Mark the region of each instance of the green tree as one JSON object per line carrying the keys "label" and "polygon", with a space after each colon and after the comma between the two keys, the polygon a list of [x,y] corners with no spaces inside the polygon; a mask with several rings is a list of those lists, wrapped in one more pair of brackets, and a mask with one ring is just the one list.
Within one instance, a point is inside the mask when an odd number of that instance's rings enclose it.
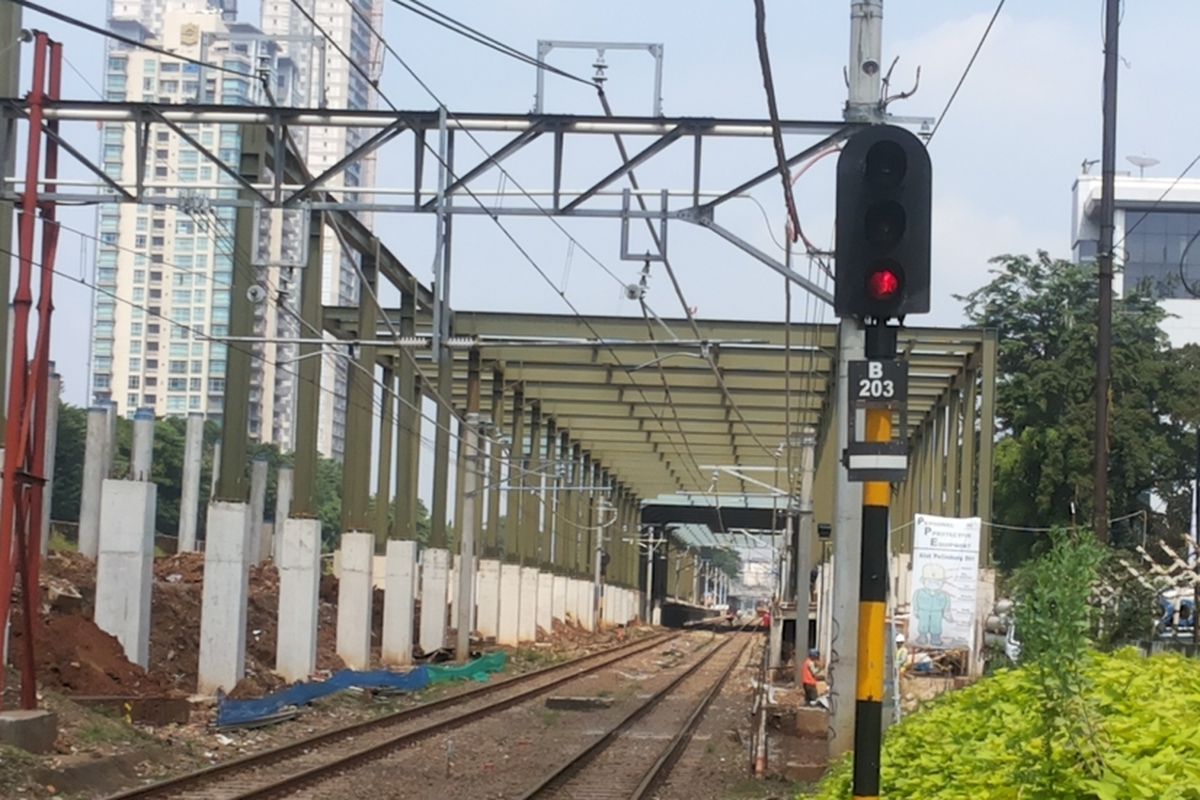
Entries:
{"label": "green tree", "polygon": [[[971,322],[999,333],[997,407],[999,439],[995,453],[995,519],[1008,525],[1041,527],[1089,521],[1093,488],[1094,396],[1097,304],[1093,269],[1038,253],[1036,257],[1006,255],[993,259],[995,277],[985,286],[962,298]],[[1191,450],[1187,425],[1195,419],[1196,374],[1185,375],[1186,359],[1200,356],[1172,349],[1160,327],[1165,312],[1149,296],[1133,291],[1114,299],[1110,445],[1109,510],[1114,519],[1147,510],[1151,490],[1177,505]],[[1027,557],[1035,539],[1027,534],[997,532],[994,541],[1000,564],[1010,567]],[[1114,543],[1126,544],[1144,535],[1139,519],[1112,526]]]}
{"label": "green tree", "polygon": [[77,522],[80,504],[88,409],[60,403],[59,409],[51,507],[51,518],[56,521]]}

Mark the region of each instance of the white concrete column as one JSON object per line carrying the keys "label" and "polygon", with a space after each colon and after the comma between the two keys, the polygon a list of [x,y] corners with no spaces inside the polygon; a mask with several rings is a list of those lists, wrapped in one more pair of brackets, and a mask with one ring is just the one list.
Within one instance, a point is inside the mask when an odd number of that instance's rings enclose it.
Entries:
{"label": "white concrete column", "polygon": [[411,664],[414,636],[415,599],[417,590],[418,558],[416,541],[389,540],[387,544],[384,613],[381,658],[385,666],[405,666]]}
{"label": "white concrete column", "polygon": [[139,408],[135,413],[133,420],[133,427],[129,479],[136,481],[150,481],[152,463],[155,419],[153,409],[147,408]]}
{"label": "white concrete column", "polygon": [[461,555],[457,554],[453,554],[451,558],[451,565],[448,573],[447,584],[447,597],[448,617],[451,621],[456,619],[457,597],[458,578],[461,562]]}
{"label": "white concrete column", "polygon": [[294,472],[292,466],[280,466],[277,471],[277,487],[274,517],[274,543],[271,556],[272,560],[278,562],[281,558],[281,532],[284,526],[284,521],[289,518],[293,491],[293,482]]}
{"label": "white concrete column", "polygon": [[482,637],[497,637],[499,632],[501,563],[493,559],[481,559],[479,563],[477,579],[477,629]]}
{"label": "white concrete column", "polygon": [[156,502],[156,485],[150,482],[109,479],[103,482],[95,608],[95,623],[119,640],[129,661],[148,668]]}
{"label": "white concrete column", "polygon": [[561,575],[552,575],[552,581],[551,604],[551,615],[553,619],[557,619],[562,622],[566,622],[567,600],[567,595],[568,577]]}
{"label": "white concrete column", "polygon": [[219,439],[214,442],[212,454],[212,465],[210,479],[209,496],[210,500],[215,497],[215,491],[220,475],[221,451],[222,447]]}
{"label": "white concrete column", "polygon": [[435,548],[427,548],[421,555],[421,597],[420,646],[423,652],[427,654],[445,647],[448,613],[447,600],[450,553],[447,549]]}
{"label": "white concrete column", "polygon": [[115,401],[110,400],[103,404],[106,411],[105,434],[102,466],[104,479],[112,478],[117,448],[117,407]]}
{"label": "white concrete column", "polygon": [[197,692],[204,695],[214,695],[219,688],[229,692],[244,675],[250,538],[250,511],[248,503],[215,501],[208,506]]}
{"label": "white concrete column", "polygon": [[516,647],[520,639],[520,623],[521,569],[519,565],[505,563],[500,566],[500,588],[499,617],[497,637],[498,644]]}
{"label": "white concrete column", "polygon": [[576,625],[581,625],[582,623],[579,605],[579,597],[578,580],[574,578],[568,578],[566,587],[565,612]]}
{"label": "white concrete column", "polygon": [[90,407],[88,411],[84,466],[82,480],[78,535],[78,548],[80,553],[92,559],[97,558],[99,550],[99,533],[102,484],[106,475],[104,467],[105,451],[105,441],[108,429],[108,407],[99,405]]}
{"label": "white concrete column", "polygon": [[203,439],[204,419],[201,413],[190,413],[187,420],[185,435],[185,447],[180,506],[177,548],[177,552],[190,552],[196,550],[201,475],[203,455]]}
{"label": "white concrete column", "polygon": [[539,571],[533,567],[522,567],[520,571],[520,600],[518,624],[519,628],[518,633],[520,642],[531,642],[536,641],[536,633],[538,590],[538,577]]}
{"label": "white concrete column", "polygon": [[579,580],[579,588],[581,625],[586,631],[596,631],[596,610],[595,585],[592,580]]}
{"label": "white concrete column", "polygon": [[264,458],[259,457],[252,460],[250,479],[250,491],[251,537],[249,545],[249,551],[252,563],[258,563],[262,550],[262,539],[269,466],[269,462]]}
{"label": "white concrete column", "polygon": [[53,496],[59,410],[61,390],[61,377],[51,364],[51,374],[49,378],[47,405],[45,419],[46,426],[44,444],[45,449],[43,467],[43,474],[46,480],[43,490],[43,501],[40,534],[40,549],[43,556],[48,554],[49,547],[51,512]]}
{"label": "white concrete column", "polygon": [[338,654],[350,669],[362,670],[369,667],[372,624],[372,571],[375,539],[371,532],[346,532],[341,538],[336,645]]}
{"label": "white concrete column", "polygon": [[536,623],[547,635],[553,631],[552,596],[553,582],[555,577],[552,573],[543,571],[538,573],[537,602]]}
{"label": "white concrete column", "polygon": [[280,555],[277,563],[279,571],[279,596],[277,638],[276,672],[290,682],[305,680],[315,671],[316,663],[320,579],[321,575],[321,521],[314,519],[283,519],[280,540]]}

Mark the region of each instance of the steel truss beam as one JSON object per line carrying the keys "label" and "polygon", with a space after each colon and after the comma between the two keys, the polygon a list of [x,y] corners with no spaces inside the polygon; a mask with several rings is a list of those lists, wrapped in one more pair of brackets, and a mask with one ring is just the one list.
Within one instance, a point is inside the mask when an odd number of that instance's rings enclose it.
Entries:
{"label": "steel truss beam", "polygon": [[[449,113],[446,129],[471,133],[513,132],[516,136],[450,181],[446,194],[448,215],[557,215],[628,220],[638,218],[675,219],[701,225],[829,303],[829,293],[716,223],[715,209],[776,176],[780,167],[774,162],[753,177],[703,202],[700,186],[702,146],[705,138],[769,138],[773,132],[768,121],[730,118],[586,115]],[[269,131],[275,160],[283,160],[286,150],[279,134],[288,128],[343,126],[375,132],[319,176],[275,169],[269,193],[254,185],[255,201],[271,207],[291,207],[308,202],[314,210],[435,213],[437,203],[421,198],[427,133],[438,129],[438,111],[349,110],[79,101],[62,101],[46,107],[47,120],[134,123],[145,137],[152,121],[166,125],[237,181],[235,166],[224,164],[183,129],[187,125],[218,123],[265,126]],[[651,210],[612,207],[597,203],[604,189],[663,152],[682,137],[692,138],[694,151],[689,202],[683,208]],[[524,150],[545,133],[552,133],[552,202],[547,209],[536,202],[487,208],[460,200],[470,183],[504,160]],[[331,196],[321,188],[325,182],[410,129],[415,177],[411,202],[397,202],[394,193],[354,192],[354,200]],[[622,159],[607,174],[563,203],[562,176],[567,137],[621,135],[657,137],[630,159]],[[53,196],[59,202],[131,201],[133,197],[152,204],[175,204],[182,198],[159,193],[145,198],[145,145],[139,146],[137,180],[133,191],[120,185],[76,151],[72,151],[103,183],[102,188],[113,194],[67,190]],[[786,160],[790,167],[848,137],[860,125],[846,122],[789,120],[779,124],[783,134],[822,137]],[[0,99],[0,119],[15,119],[28,113],[24,99]],[[245,204],[245,198],[211,197],[209,203],[218,207]],[[16,186],[0,186],[0,196],[15,197]],[[169,187],[156,181],[159,192]]]}

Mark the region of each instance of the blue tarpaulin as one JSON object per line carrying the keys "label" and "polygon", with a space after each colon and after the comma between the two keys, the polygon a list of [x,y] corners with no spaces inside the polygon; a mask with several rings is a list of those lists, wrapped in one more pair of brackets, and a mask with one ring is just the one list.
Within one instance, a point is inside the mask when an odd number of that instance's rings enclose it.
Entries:
{"label": "blue tarpaulin", "polygon": [[272,716],[288,708],[305,705],[315,700],[350,688],[385,689],[413,692],[426,688],[430,683],[429,671],[424,665],[405,673],[398,673],[385,670],[369,671],[341,670],[325,681],[300,683],[258,699],[236,700],[221,695],[218,700],[216,727],[225,727],[249,724]]}
{"label": "blue tarpaulin", "polygon": [[218,696],[216,727],[243,726],[265,721],[286,710],[303,706],[315,700],[350,688],[373,689],[387,689],[406,692],[417,692],[434,683],[458,680],[486,681],[490,675],[504,669],[508,658],[505,652],[487,655],[460,666],[419,666],[405,673],[399,673],[385,670],[369,671],[341,670],[325,681],[300,683],[258,699],[231,699],[223,695]]}

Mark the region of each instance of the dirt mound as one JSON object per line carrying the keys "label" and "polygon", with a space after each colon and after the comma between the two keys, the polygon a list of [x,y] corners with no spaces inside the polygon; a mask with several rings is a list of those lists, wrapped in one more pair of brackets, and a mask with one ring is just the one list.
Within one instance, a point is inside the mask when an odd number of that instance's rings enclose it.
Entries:
{"label": "dirt mound", "polygon": [[[108,695],[121,694],[144,695],[163,694],[167,688],[156,676],[147,674],[142,668],[129,662],[118,640],[100,629],[91,619],[76,614],[37,619],[35,626],[35,651],[39,680],[42,686],[83,695]],[[19,616],[14,614],[12,634],[14,662],[19,664],[24,645]]]}
{"label": "dirt mound", "polygon": [[179,583],[198,584],[202,583],[204,566],[204,554],[197,552],[186,552],[156,559],[154,565],[155,581],[165,581],[169,583]]}

